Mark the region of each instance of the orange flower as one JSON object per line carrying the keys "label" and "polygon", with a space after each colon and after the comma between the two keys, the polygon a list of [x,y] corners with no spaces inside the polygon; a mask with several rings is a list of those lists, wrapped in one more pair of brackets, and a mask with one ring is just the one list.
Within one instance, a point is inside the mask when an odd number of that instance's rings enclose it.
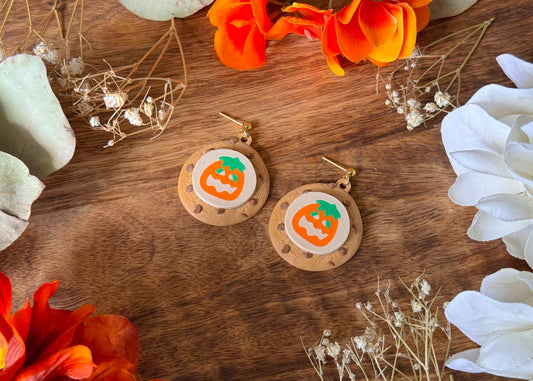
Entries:
{"label": "orange flower", "polygon": [[329,10],[321,10],[308,4],[300,3],[294,3],[291,5],[283,8],[282,10],[286,15],[278,19],[267,34],[267,39],[283,39],[287,34],[292,33],[302,35],[308,37],[309,40],[321,38],[321,31],[326,21],[333,11]]}
{"label": "orange flower", "polygon": [[272,23],[268,17],[266,10],[267,0],[217,0],[212,6],[208,13],[209,18],[211,23],[218,28],[215,34],[214,44],[216,53],[223,64],[230,67],[243,70],[261,67],[265,62],[266,39],[265,35],[272,26]]}
{"label": "orange flower", "polygon": [[91,305],[83,306],[74,311],[49,308],[48,299],[57,291],[58,281],[44,284],[33,294],[33,306],[27,301],[23,308],[11,315],[11,283],[5,275],[0,272],[0,381],[44,381],[61,380],[112,381],[135,381],[133,374],[138,364],[140,351],[139,336],[137,330],[129,320],[121,316],[111,315],[91,316],[96,309]]}
{"label": "orange flower", "polygon": [[332,71],[339,76],[344,74],[338,60],[338,54],[353,62],[357,62],[367,58],[378,65],[382,66],[399,58],[406,58],[410,56],[415,46],[417,32],[425,27],[429,20],[429,9],[426,5],[433,0],[406,0],[402,1],[392,0],[377,1],[373,0],[355,0],[329,19],[323,30],[322,37],[322,50]]}

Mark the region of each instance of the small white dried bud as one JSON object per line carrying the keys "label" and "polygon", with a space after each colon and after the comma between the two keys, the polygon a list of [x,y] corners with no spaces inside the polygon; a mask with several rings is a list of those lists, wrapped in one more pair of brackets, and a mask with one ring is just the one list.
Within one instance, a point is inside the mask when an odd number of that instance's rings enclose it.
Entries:
{"label": "small white dried bud", "polygon": [[424,296],[428,296],[431,290],[431,287],[429,283],[424,279],[421,283],[420,287],[420,291]]}
{"label": "small white dried bud", "polygon": [[320,362],[325,363],[326,359],[325,352],[325,347],[321,345],[318,345],[314,347],[314,350],[316,357]]}
{"label": "small white dried bud", "polygon": [[357,309],[361,309],[362,307],[362,303],[361,302],[357,302],[355,305],[355,306]]}
{"label": "small white dried bud", "polygon": [[142,108],[144,113],[149,117],[150,117],[153,115],[154,107],[155,107],[150,101],[149,103],[147,99],[146,102],[142,104]]}
{"label": "small white dried bud", "polygon": [[40,41],[33,49],[33,51],[35,55],[52,64],[57,64],[59,61],[60,57],[60,53],[59,51],[54,49],[50,49],[50,47],[42,41]]}
{"label": "small white dried bud", "polygon": [[411,302],[411,306],[412,310],[414,313],[418,313],[422,312],[423,308],[422,304],[417,300],[416,299],[412,299]]}
{"label": "small white dried bud", "polygon": [[335,358],[340,354],[340,350],[341,348],[338,342],[334,342],[336,343],[330,343],[326,346],[326,350],[328,355],[333,358]]}
{"label": "small white dried bud", "polygon": [[437,105],[441,108],[443,108],[449,105],[451,96],[447,93],[443,93],[442,91],[437,91],[434,96],[434,99]]}
{"label": "small white dried bud", "polygon": [[370,311],[371,309],[372,311],[373,307],[372,305],[368,300],[365,305],[365,308]]}
{"label": "small white dried bud", "polygon": [[403,326],[405,317],[403,313],[400,311],[395,311],[393,320],[394,326],[398,328]]}
{"label": "small white dried bud", "polygon": [[326,337],[327,337],[331,336],[331,330],[327,329],[326,328],[323,332],[323,336]]}
{"label": "small white dried bud", "polygon": [[387,91],[391,90],[392,86],[390,83],[387,83],[385,86],[385,87]]}
{"label": "small white dried bud", "polygon": [[437,112],[438,108],[436,104],[437,103],[429,102],[424,106],[424,111],[428,112],[429,113]]}
{"label": "small white dried bud", "polygon": [[392,91],[391,96],[394,98],[398,98],[399,96],[398,92],[396,91]]}
{"label": "small white dried bud", "polygon": [[431,87],[429,86],[428,86],[425,88],[425,92],[428,93],[432,92],[431,91]]}
{"label": "small white dried bud", "polygon": [[392,107],[392,103],[391,100],[387,99],[385,102],[385,105],[390,107],[391,105]]}
{"label": "small white dried bud", "polygon": [[89,121],[91,127],[96,127],[100,126],[100,120],[99,116],[92,116]]}
{"label": "small white dried bud", "polygon": [[146,98],[146,102],[150,104],[153,103],[154,100],[153,99],[151,96],[149,96]]}
{"label": "small white dried bud", "polygon": [[61,74],[65,75],[66,76],[70,75],[77,76],[82,74],[85,69],[85,64],[81,58],[80,57],[76,57],[71,59],[68,63],[68,64],[64,62],[62,66],[61,67]]}
{"label": "small white dried bud", "polygon": [[405,107],[403,106],[398,106],[397,109],[397,113],[400,114],[404,114],[405,112]]}
{"label": "small white dried bud", "polygon": [[112,139],[108,141],[106,146],[104,146],[104,148],[113,146],[115,143],[116,142]]}
{"label": "small white dried bud", "polygon": [[104,103],[107,109],[116,109],[120,108],[124,105],[128,98],[127,94],[122,92],[117,92],[115,93],[108,93],[103,97]]}
{"label": "small white dried bud", "polygon": [[406,119],[408,126],[415,127],[416,127],[423,123],[424,120],[422,116],[418,111],[414,110],[407,114],[405,119]]}
{"label": "small white dried bud", "polygon": [[419,101],[418,101],[414,98],[410,98],[409,100],[408,98],[407,105],[412,109],[416,109],[421,107],[421,105]]}
{"label": "small white dried bud", "polygon": [[142,119],[140,115],[139,110],[138,108],[133,107],[125,110],[124,114],[124,118],[128,120],[130,124],[134,125],[135,126],[141,126],[143,123]]}

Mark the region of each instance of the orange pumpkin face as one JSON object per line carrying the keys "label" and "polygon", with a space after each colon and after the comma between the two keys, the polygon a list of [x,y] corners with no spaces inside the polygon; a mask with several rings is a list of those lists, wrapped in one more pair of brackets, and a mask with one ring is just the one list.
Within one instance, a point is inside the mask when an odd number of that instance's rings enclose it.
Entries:
{"label": "orange pumpkin face", "polygon": [[210,195],[224,200],[231,201],[236,200],[239,196],[244,188],[245,178],[244,174],[245,166],[237,157],[221,156],[218,161],[216,161],[209,165],[203,172],[200,177],[200,185],[203,190]]}
{"label": "orange pumpkin face", "polygon": [[292,220],[292,227],[295,232],[304,239],[315,246],[322,247],[327,245],[334,238],[337,231],[340,214],[336,206],[323,200],[317,200],[316,202],[305,206],[296,212]]}

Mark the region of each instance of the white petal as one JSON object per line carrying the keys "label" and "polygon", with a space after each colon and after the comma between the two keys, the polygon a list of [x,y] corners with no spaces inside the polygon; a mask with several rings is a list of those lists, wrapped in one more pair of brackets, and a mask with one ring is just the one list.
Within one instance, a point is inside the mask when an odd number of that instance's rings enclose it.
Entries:
{"label": "white petal", "polygon": [[476,172],[467,172],[458,176],[455,182],[450,188],[448,192],[449,197],[455,204],[466,206],[473,206],[482,198],[493,194],[506,193],[517,194],[525,191],[524,186],[518,181],[502,177]]}
{"label": "white petal", "polygon": [[525,245],[524,250],[524,256],[526,261],[531,268],[533,268],[533,233],[531,233],[528,238]]}
{"label": "white petal", "polygon": [[529,123],[524,124],[521,126],[521,130],[527,135],[530,143],[533,143],[533,123],[529,122]]}
{"label": "white petal", "polygon": [[461,330],[464,334],[479,345],[483,345],[490,337],[515,332],[520,332],[533,327],[533,307],[522,303],[505,303],[490,298],[478,292],[472,291],[464,291],[457,295],[448,305],[445,310],[445,314],[450,323],[451,323]]}
{"label": "white petal", "polygon": [[518,58],[516,56],[509,54],[502,54],[496,58],[498,63],[508,78],[512,80],[515,85],[519,88],[533,88],[533,64]]}
{"label": "white petal", "polygon": [[489,214],[497,219],[510,222],[513,221],[530,220],[530,223],[533,223],[533,198],[523,194],[496,194],[482,198],[476,205],[479,210]]}
{"label": "white petal", "polygon": [[460,371],[472,373],[487,373],[502,377],[509,377],[528,380],[530,378],[522,367],[516,370],[500,371],[484,368],[477,363],[479,357],[480,349],[476,348],[461,352],[450,357],[447,361],[446,365],[448,368]]}
{"label": "white petal", "polygon": [[478,90],[467,103],[467,105],[476,104],[480,106],[489,114],[493,117],[499,120],[506,116],[524,114],[533,114],[533,89],[520,89],[508,88],[500,85],[490,84]]}
{"label": "white petal", "polygon": [[529,378],[533,378],[533,361],[531,360],[533,356],[533,330],[527,330],[520,332],[514,332],[492,337],[481,347],[478,363],[481,367],[499,371],[513,371],[517,372],[521,368],[521,374]]}
{"label": "white petal", "polygon": [[511,130],[507,138],[506,143],[507,144],[511,142],[516,142],[529,143],[530,141],[529,137],[525,131],[528,130],[528,125],[533,119],[533,115],[518,115],[514,120],[511,126],[512,126]]}
{"label": "white petal", "polygon": [[506,145],[503,155],[503,159],[510,172],[518,179],[528,184],[533,187],[533,145],[528,143],[522,143],[512,142]]}
{"label": "white petal", "polygon": [[[443,119],[441,131],[443,143],[446,151],[449,156],[451,152],[459,151],[474,150],[484,150],[499,153],[503,152],[505,142],[511,128],[489,116],[487,112],[477,105],[466,105],[453,111]],[[457,174],[465,173],[466,169],[450,158],[450,161]]]}
{"label": "white petal", "polygon": [[503,302],[514,302],[532,305],[533,299],[533,273],[525,271],[520,271],[510,268],[505,268],[484,278],[481,285],[480,290],[481,293],[493,299]]}
{"label": "white petal", "polygon": [[510,222],[500,220],[487,213],[479,211],[475,216],[472,223],[467,232],[467,235],[472,239],[480,241],[488,241],[500,238],[516,232],[530,226],[533,222],[529,220],[514,221]]}
{"label": "white petal", "polygon": [[470,150],[466,151],[454,151],[448,155],[463,167],[473,171],[489,174],[502,177],[512,178],[511,174],[508,170],[504,162],[501,154],[489,151],[481,150]]}
{"label": "white petal", "polygon": [[503,242],[506,244],[506,248],[509,253],[513,256],[520,259],[525,259],[525,245],[533,230],[533,224],[523,229],[507,235],[502,238]]}

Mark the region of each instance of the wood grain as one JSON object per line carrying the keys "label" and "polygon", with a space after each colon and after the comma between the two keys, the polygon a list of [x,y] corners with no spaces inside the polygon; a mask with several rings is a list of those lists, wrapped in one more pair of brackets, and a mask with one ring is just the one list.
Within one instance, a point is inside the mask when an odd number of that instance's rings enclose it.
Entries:
{"label": "wood grain", "polygon": [[[219,63],[213,48],[214,30],[203,11],[177,22],[188,66],[189,86],[168,129],[156,140],[144,135],[129,138],[110,149],[102,149],[109,137],[72,122],[78,138],[74,158],[66,167],[43,180],[47,187],[34,205],[29,227],[20,239],[2,253],[1,268],[13,281],[15,307],[20,307],[40,284],[59,278],[61,287],[52,300],[55,307],[74,308],[88,302],[96,305],[98,313],[122,314],[133,320],[140,332],[143,349],[139,369],[142,379],[163,378],[170,380],[312,380],[316,377],[301,347],[300,336],[308,346],[320,337],[323,329],[331,329],[339,342],[361,333],[366,325],[356,312],[353,303],[371,299],[378,279],[391,279],[393,287],[399,287],[399,277],[409,282],[423,272],[435,290],[441,285],[443,300],[449,300],[461,290],[478,289],[483,277],[506,266],[526,270],[525,263],[508,255],[501,241],[475,242],[465,235],[476,209],[453,205],[446,194],[455,177],[442,145],[438,120],[409,133],[400,116],[384,106],[385,96],[375,92],[376,68],[368,63],[346,65],[344,78],[335,77],[328,69],[318,43],[293,36],[268,44],[266,65],[260,69],[240,73]],[[329,182],[339,174],[319,159],[323,155],[356,167],[359,173],[350,192],[360,208],[364,228],[362,241],[356,256],[336,270],[316,273],[298,270],[279,257],[267,237],[270,213],[281,196],[307,182]],[[208,226],[192,218],[179,202],[176,182],[182,165],[198,146],[232,135],[235,127],[217,115],[220,110],[254,123],[254,145],[270,172],[271,192],[263,210],[240,225],[225,227]],[[421,46],[459,29],[497,17],[462,75],[462,102],[466,101],[477,89],[489,82],[512,86],[495,62],[496,55],[507,52],[533,61],[532,1],[508,2],[481,0],[468,11],[454,18],[434,21],[418,36]],[[138,19],[115,2],[86,1],[87,38],[93,43],[92,60],[99,63],[104,56],[114,65],[138,59],[167,28],[167,24]],[[455,329],[452,353],[475,346]],[[164,62],[163,70],[171,74],[180,68],[177,60]],[[454,373],[455,380],[480,380],[480,376]],[[47,10],[44,1],[34,11],[36,15]],[[23,25],[24,11],[17,10],[17,20]],[[6,37],[18,37],[14,31]]]}

